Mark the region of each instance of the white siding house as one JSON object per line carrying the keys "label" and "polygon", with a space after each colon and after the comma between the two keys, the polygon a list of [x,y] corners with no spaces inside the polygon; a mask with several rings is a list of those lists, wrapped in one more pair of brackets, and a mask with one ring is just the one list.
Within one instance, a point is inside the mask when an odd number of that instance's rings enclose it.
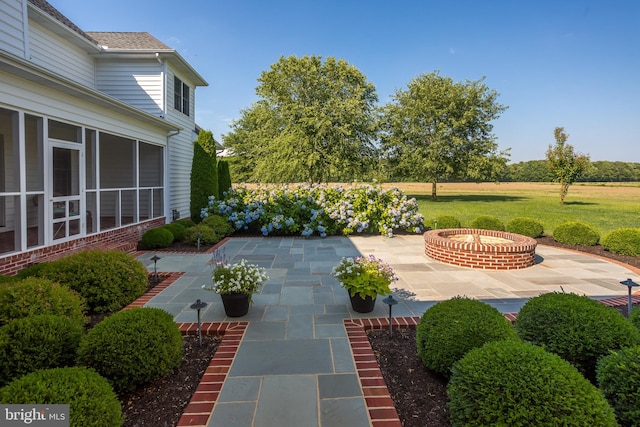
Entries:
{"label": "white siding house", "polygon": [[136,243],[143,231],[176,218],[189,216],[189,179],[195,133],[195,88],[208,84],[180,55],[147,33],[85,33],[44,0],[0,0],[0,274],[12,274],[27,265],[49,259],[70,251],[98,245],[116,247],[122,242]]}

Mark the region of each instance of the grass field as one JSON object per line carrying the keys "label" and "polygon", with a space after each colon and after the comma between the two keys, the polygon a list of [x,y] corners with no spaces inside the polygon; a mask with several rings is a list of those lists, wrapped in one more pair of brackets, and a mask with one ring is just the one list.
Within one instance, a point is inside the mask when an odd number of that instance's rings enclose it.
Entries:
{"label": "grass field", "polygon": [[433,218],[439,215],[451,215],[457,217],[464,226],[468,226],[473,219],[480,215],[492,215],[506,222],[515,217],[522,216],[534,218],[543,223],[546,235],[552,235],[554,228],[565,221],[580,221],[593,226],[603,235],[614,229],[624,227],[640,228],[640,183],[603,183],[588,184],[582,183],[571,186],[564,205],[559,204],[559,185],[554,183],[448,183],[438,184],[437,189],[438,201],[431,201],[431,184],[421,183],[393,183],[383,187],[394,185],[418,200],[420,213],[425,216],[425,224],[430,225]]}

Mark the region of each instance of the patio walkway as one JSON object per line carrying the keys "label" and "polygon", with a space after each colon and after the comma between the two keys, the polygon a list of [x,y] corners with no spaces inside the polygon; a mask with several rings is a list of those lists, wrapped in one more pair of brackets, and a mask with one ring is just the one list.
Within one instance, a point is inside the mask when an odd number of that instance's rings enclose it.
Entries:
{"label": "patio walkway", "polygon": [[[231,261],[242,258],[266,268],[270,278],[260,294],[254,296],[254,303],[246,317],[227,319],[219,296],[200,288],[211,280],[210,254],[178,254],[158,253],[157,272],[185,272],[180,278],[145,305],[159,307],[173,314],[176,322],[196,322],[196,312],[189,307],[199,298],[209,304],[200,314],[202,322],[249,321],[248,325],[207,425],[219,427],[248,426],[368,427],[372,425],[356,370],[354,360],[343,322],[344,318],[388,317],[388,308],[379,297],[374,311],[365,315],[351,311],[347,293],[329,273],[341,257],[373,254],[392,265],[400,279],[392,287],[399,304],[393,307],[393,315],[407,317],[421,316],[435,302],[463,295],[487,302],[502,312],[517,312],[528,298],[545,292],[562,290],[602,298],[627,295],[627,288],[618,283],[628,278],[640,281],[637,273],[616,264],[562,249],[540,246],[536,251],[540,262],[529,269],[506,271],[481,271],[446,265],[431,260],[424,255],[422,236],[370,237],[357,236],[320,238],[232,238],[220,248]],[[138,257],[153,272],[152,251]]]}

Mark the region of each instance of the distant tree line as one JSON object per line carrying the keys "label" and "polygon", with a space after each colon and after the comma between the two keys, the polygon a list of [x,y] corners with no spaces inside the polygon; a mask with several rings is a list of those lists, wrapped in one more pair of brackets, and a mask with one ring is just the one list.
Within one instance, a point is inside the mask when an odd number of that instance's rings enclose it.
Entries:
{"label": "distant tree line", "polygon": [[[592,161],[592,167],[576,182],[640,182],[640,163],[625,162],[617,161]],[[499,181],[507,182],[553,182],[553,172],[549,168],[546,160],[532,160],[525,162],[521,162],[507,165],[507,169]]]}

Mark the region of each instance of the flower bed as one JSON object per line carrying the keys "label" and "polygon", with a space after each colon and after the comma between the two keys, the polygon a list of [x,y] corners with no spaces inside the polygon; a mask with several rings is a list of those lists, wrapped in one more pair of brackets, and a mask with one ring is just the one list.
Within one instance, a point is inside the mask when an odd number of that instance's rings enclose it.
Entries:
{"label": "flower bed", "polygon": [[397,188],[382,189],[378,186],[361,184],[346,187],[321,185],[269,186],[260,186],[255,189],[239,186],[226,192],[223,199],[218,200],[211,196],[207,207],[203,208],[200,215],[204,218],[211,214],[218,214],[227,217],[237,230],[258,231],[265,235],[301,235],[306,237],[316,235],[322,237],[339,234],[348,235],[355,233],[377,233],[388,236],[399,230],[418,233],[422,231],[424,217],[418,213],[417,200],[408,198]]}

